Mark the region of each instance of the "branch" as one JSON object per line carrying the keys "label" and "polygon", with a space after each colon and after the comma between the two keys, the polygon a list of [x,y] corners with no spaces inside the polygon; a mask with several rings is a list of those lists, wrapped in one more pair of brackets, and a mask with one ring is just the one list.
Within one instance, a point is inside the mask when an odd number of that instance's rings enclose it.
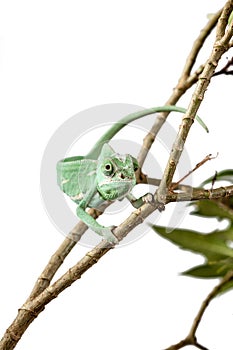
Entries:
{"label": "branch", "polygon": [[[28,301],[32,300],[47,288],[50,284],[52,279],[57,271],[64,261],[67,256],[81,238],[83,234],[84,234],[88,227],[81,221],[79,221],[70,232],[60,246],[52,256],[39,277],[38,278],[28,298]],[[98,218],[101,212],[94,209],[90,209],[89,214],[95,218]]]}
{"label": "branch", "polygon": [[[165,105],[175,105],[183,94],[192,86],[197,82],[199,76],[202,72],[205,65],[201,65],[191,76],[191,71],[195,63],[197,57],[204,43],[216,25],[222,11],[222,9],[212,16],[205,26],[201,31],[199,35],[195,41],[188,56],[183,70],[177,84],[168,100],[166,101]],[[144,139],[142,147],[138,156],[138,161],[140,166],[142,166],[153,143],[159,131],[163,125],[167,118],[169,114],[164,112],[157,115],[155,122],[150,131]]]}
{"label": "branch", "polygon": [[217,72],[215,72],[213,76],[226,75],[233,75],[233,70],[229,70],[229,68],[233,66],[233,56],[222,69]]}
{"label": "branch", "polygon": [[229,48],[229,43],[233,34],[233,24],[230,25],[227,31],[226,30],[228,18],[233,8],[233,1],[231,0],[226,3],[219,20],[217,27],[216,38],[211,54],[198,81],[196,88],[192,96],[191,101],[184,116],[176,138],[174,143],[159,187],[157,193],[158,202],[165,203],[168,188],[170,188],[175,171],[181,155],[183,151],[185,142],[198,110],[204,98],[204,95],[221,57]]}
{"label": "branch", "polygon": [[184,179],[185,179],[191,174],[198,169],[205,163],[210,160],[214,159],[218,156],[213,157],[212,154],[210,154],[206,156],[203,160],[196,164],[197,165],[186,174],[177,182],[173,184],[171,184],[171,188],[170,186],[169,191],[172,191],[178,187],[180,183],[184,181]]}
{"label": "branch", "polygon": [[210,200],[224,198],[233,196],[233,185],[229,186],[223,187],[221,187],[214,189],[209,190],[198,188],[194,188],[189,190],[189,191],[178,193],[171,193],[167,194],[166,199],[166,203],[175,202],[191,201],[208,199]]}
{"label": "branch", "polygon": [[231,281],[233,281],[233,271],[229,271],[223,278],[220,282],[210,293],[202,303],[200,308],[194,320],[191,328],[189,333],[186,338],[181,341],[180,342],[169,347],[164,350],[178,350],[188,345],[193,345],[197,348],[199,349],[208,350],[207,348],[201,345],[197,342],[196,335],[197,330],[199,325],[206,310],[210,303],[221,291],[223,287]]}
{"label": "branch", "polygon": [[[38,278],[27,300],[28,301],[32,300],[46,289],[50,284],[53,278],[57,271],[64,261],[67,256],[78,242],[81,238],[88,228],[81,220],[72,229],[64,240],[59,247],[51,257],[48,262],[44,269]],[[99,210],[92,208],[88,210],[89,214],[96,219],[99,217],[110,204],[110,202],[106,202],[101,207],[100,205]]]}
{"label": "branch", "polygon": [[[201,188],[194,188],[188,185],[180,184],[177,187],[177,182],[171,184],[171,188],[176,187],[181,192],[177,192],[169,191],[166,197],[166,204],[173,202],[195,201],[196,200],[206,200],[204,199],[214,200],[233,196],[233,185],[223,187],[207,189]],[[140,178],[137,183],[145,184],[149,184],[155,186],[159,186],[162,180],[147,177],[142,173]],[[233,217],[233,212],[232,215]]]}

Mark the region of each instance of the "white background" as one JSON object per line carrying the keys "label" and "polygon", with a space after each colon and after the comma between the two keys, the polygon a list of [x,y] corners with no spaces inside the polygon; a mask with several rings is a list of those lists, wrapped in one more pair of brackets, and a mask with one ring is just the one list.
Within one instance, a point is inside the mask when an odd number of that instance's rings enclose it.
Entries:
{"label": "white background", "polygon": [[[206,22],[206,15],[219,9],[224,1],[132,1],[49,1],[15,1],[1,2],[0,15],[0,78],[1,100],[0,106],[1,120],[1,201],[0,270],[1,278],[0,301],[0,332],[3,333],[28,295],[34,282],[51,255],[64,238],[51,223],[44,209],[40,192],[40,164],[45,147],[55,130],[67,119],[82,110],[96,105],[108,103],[129,103],[148,107],[164,104],[176,83],[194,39]],[[95,349],[162,349],[185,336],[202,301],[217,281],[204,281],[178,276],[179,272],[203,261],[202,257],[185,252],[158,237],[155,233],[151,232],[135,243],[109,253],[77,282],[51,303],[41,315],[36,319],[18,344],[17,349]],[[196,123],[192,128],[187,146],[193,166],[209,153],[219,153],[218,158],[210,162],[194,175],[194,186],[218,170],[232,167],[231,140],[231,121],[232,77],[214,78],[199,113],[209,126],[210,132],[208,136]],[[232,292],[211,303],[198,332],[198,341],[212,350],[232,349],[232,331],[233,311]],[[208,231],[215,228],[215,224],[188,216],[181,225]],[[62,267],[60,274],[75,263],[88,249],[78,245],[70,255]],[[198,64],[204,62],[210,52],[211,44],[205,49]],[[189,101],[190,93],[178,105],[186,106]],[[171,123],[177,129],[180,121],[177,117]]]}

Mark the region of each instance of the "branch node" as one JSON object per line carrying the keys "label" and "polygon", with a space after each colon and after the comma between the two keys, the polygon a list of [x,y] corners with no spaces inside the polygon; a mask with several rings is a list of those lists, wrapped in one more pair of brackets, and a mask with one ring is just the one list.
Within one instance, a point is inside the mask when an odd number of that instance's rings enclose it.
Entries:
{"label": "branch node", "polygon": [[20,312],[21,311],[25,312],[25,311],[33,316],[33,318],[36,318],[37,317],[39,313],[25,306],[23,306],[17,310]]}

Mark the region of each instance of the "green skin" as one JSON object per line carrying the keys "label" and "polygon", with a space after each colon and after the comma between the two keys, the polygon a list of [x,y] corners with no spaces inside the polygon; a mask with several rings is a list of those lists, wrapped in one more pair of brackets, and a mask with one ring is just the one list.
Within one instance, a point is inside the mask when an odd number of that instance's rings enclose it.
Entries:
{"label": "green skin", "polygon": [[[136,184],[135,172],[138,168],[138,163],[136,159],[129,154],[121,155],[115,152],[106,142],[110,140],[126,125],[135,120],[150,114],[158,112],[177,112],[186,113],[185,109],[180,107],[167,105],[162,107],[157,107],[130,114],[120,120],[109,129],[97,142],[90,152],[85,156],[76,156],[63,159],[57,163],[57,181],[61,190],[71,198],[74,202],[78,204],[76,211],[78,217],[90,228],[109,242],[115,244],[119,242],[112,232],[114,226],[106,227],[101,225],[91,216],[85,211],[87,207],[92,208],[99,208],[104,202],[109,201],[121,200],[126,197],[134,207],[138,208],[143,202],[148,201],[148,194],[138,199],[131,194],[132,189]],[[195,116],[199,123],[207,130],[207,128],[201,119]]]}

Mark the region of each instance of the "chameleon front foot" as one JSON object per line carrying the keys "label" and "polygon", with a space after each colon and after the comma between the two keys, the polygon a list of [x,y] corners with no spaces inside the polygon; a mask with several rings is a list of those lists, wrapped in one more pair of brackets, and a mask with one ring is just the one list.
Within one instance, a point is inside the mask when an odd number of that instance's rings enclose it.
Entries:
{"label": "chameleon front foot", "polygon": [[130,200],[130,201],[134,208],[135,207],[137,209],[141,207],[144,203],[148,203],[152,205],[155,205],[155,202],[154,195],[150,193],[148,193],[143,196],[137,199],[134,199],[132,195],[126,197]]}
{"label": "chameleon front foot", "polygon": [[116,237],[112,232],[112,231],[115,227],[116,226],[111,226],[109,227],[104,227],[101,231],[101,236],[110,243],[115,244],[119,243],[117,238]]}
{"label": "chameleon front foot", "polygon": [[91,229],[96,233],[104,238],[104,239],[113,244],[117,244],[118,242],[118,240],[112,231],[115,227],[116,226],[112,226],[106,227],[101,225],[91,216],[81,207],[79,205],[76,210],[77,216]]}

